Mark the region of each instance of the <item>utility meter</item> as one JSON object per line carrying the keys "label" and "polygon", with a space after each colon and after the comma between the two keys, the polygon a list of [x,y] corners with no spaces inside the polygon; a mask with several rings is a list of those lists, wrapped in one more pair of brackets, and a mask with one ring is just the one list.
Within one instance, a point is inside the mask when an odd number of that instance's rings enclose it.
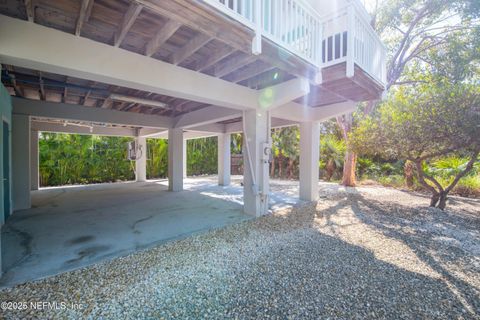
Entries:
{"label": "utility meter", "polygon": [[272,159],[272,147],[271,142],[264,142],[266,143],[262,143],[262,161],[265,163],[271,163]]}
{"label": "utility meter", "polygon": [[141,158],[142,154],[141,144],[140,146],[137,142],[135,140],[127,143],[127,156],[128,160],[137,160]]}

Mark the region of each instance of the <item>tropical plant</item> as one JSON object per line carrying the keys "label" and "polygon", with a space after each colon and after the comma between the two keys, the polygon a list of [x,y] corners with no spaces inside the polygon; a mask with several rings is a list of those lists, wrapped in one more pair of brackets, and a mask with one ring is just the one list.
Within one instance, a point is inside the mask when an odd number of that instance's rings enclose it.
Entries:
{"label": "tropical plant", "polygon": [[[474,167],[480,152],[480,111],[478,107],[480,100],[480,88],[475,85],[460,83],[451,83],[447,80],[429,80],[426,84],[401,88],[371,116],[364,117],[349,137],[354,151],[364,154],[380,155],[386,158],[409,160],[415,164],[418,182],[432,194],[430,205],[445,209],[448,194],[457,184],[461,178],[469,173]],[[438,159],[456,153],[468,154],[468,162],[457,168],[454,177],[449,184],[445,186],[440,183],[427,168]]]}
{"label": "tropical plant", "polygon": [[343,161],[345,154],[346,150],[346,146],[344,141],[331,134],[325,135],[320,135],[320,167],[325,170],[325,179],[329,182],[335,173],[339,173],[343,168]]}

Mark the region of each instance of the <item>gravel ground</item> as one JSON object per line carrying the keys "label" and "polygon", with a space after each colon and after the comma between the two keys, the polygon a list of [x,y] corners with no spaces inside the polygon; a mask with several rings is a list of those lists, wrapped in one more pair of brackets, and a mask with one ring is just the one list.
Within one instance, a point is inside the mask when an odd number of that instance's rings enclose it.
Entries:
{"label": "gravel ground", "polygon": [[[58,310],[1,311],[5,318],[85,318],[126,319],[130,318],[207,319],[235,318],[240,319],[309,319],[328,318],[353,319],[376,318],[399,319],[423,318],[434,319],[480,319],[480,200],[452,197],[446,212],[428,208],[428,199],[420,195],[378,187],[342,188],[334,184],[322,183],[320,193],[322,197],[318,203],[304,204],[251,221],[164,245],[82,269],[0,291],[0,302],[21,302],[44,301],[58,303]],[[82,310],[73,310],[70,305],[62,309],[61,302],[81,304]],[[280,183],[278,189],[286,189]]]}

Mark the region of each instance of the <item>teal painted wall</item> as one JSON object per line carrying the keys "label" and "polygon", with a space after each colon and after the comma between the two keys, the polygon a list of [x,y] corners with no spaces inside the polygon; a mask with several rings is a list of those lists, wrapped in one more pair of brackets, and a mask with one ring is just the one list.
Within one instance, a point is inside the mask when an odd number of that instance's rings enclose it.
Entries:
{"label": "teal painted wall", "polygon": [[[10,153],[10,169],[11,167],[11,131],[12,107],[11,98],[8,92],[4,86],[0,82],[0,142],[1,146],[0,151],[0,204],[1,213],[0,220],[0,225],[4,224],[4,201],[3,197],[4,193],[3,186],[3,139],[3,125],[4,121],[9,124],[10,136],[10,147],[9,145]],[[11,172],[9,178],[10,184],[10,202],[12,207],[11,194],[12,187],[11,178]]]}

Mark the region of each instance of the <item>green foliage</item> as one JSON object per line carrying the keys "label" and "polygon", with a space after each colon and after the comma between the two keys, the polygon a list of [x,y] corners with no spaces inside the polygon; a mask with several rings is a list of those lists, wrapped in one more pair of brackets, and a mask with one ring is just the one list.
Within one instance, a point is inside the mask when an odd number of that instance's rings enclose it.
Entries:
{"label": "green foliage", "polygon": [[231,153],[234,154],[241,154],[242,152],[242,147],[243,135],[240,133],[235,133],[231,135]]}
{"label": "green foliage", "polygon": [[[41,133],[39,141],[39,153],[40,161],[39,166],[41,186],[52,186],[72,184],[84,184],[133,180],[135,176],[135,169],[134,162],[127,160],[127,144],[132,138],[81,135],[69,134]],[[191,140],[187,141],[187,171],[189,175],[212,174],[217,174],[217,144],[216,137]],[[163,139],[147,139],[147,178],[150,179],[167,177],[168,171],[168,141]]]}
{"label": "green foliage", "polygon": [[421,85],[414,87],[403,87],[397,90],[386,103],[382,104],[373,115],[366,116],[360,120],[358,125],[350,134],[351,144],[354,150],[365,155],[379,155],[386,158],[399,159],[426,159],[456,151],[466,151],[480,148],[480,126],[480,114],[477,108],[480,101],[480,89],[474,85],[462,84],[451,84],[446,82]]}
{"label": "green foliage", "polygon": [[39,164],[40,184],[43,186],[52,186],[70,184],[97,183],[104,182],[112,182],[122,180],[130,180],[134,178],[134,171],[130,162],[126,158],[126,143],[132,139],[128,138],[108,137],[48,133],[42,132],[39,141]]}
{"label": "green foliage", "polygon": [[343,167],[343,162],[346,150],[346,146],[344,141],[340,139],[333,135],[322,135],[320,138],[320,161],[327,163],[331,159],[334,163],[337,168],[342,169]]}
{"label": "green foliage", "polygon": [[168,173],[168,140],[160,139],[147,139],[147,179],[166,178]]}
{"label": "green foliage", "polygon": [[457,194],[461,196],[470,197],[480,197],[480,174],[476,174],[478,175],[469,175],[461,179],[454,189],[453,188],[453,193]]}
{"label": "green foliage", "polygon": [[327,180],[329,180],[332,178],[337,179],[340,177],[343,170],[343,162],[346,150],[346,146],[344,140],[340,139],[335,133],[328,133],[326,134],[321,134],[320,139],[320,167],[322,176]]}
{"label": "green foliage", "polygon": [[217,141],[217,137],[210,137],[206,138],[202,138],[187,141],[187,174],[190,175],[217,174],[218,152]]}
{"label": "green foliage", "polygon": [[402,188],[404,186],[405,182],[403,175],[396,174],[393,174],[389,175],[385,175],[379,176],[376,180],[382,185],[388,187],[398,188]]}

